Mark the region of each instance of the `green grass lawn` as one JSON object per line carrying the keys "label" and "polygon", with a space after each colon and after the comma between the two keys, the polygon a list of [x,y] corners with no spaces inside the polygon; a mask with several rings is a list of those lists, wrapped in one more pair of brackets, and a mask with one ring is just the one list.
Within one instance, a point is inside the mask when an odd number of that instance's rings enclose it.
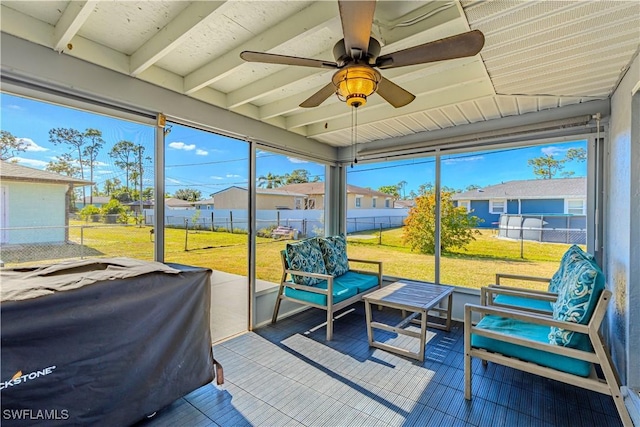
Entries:
{"label": "green grass lawn", "polygon": [[[441,282],[466,287],[477,288],[494,282],[496,272],[551,277],[558,267],[559,259],[570,245],[553,243],[523,242],[500,239],[490,230],[483,230],[465,249],[458,249],[443,254],[441,261]],[[69,238],[75,244],[29,249],[29,256],[21,259],[12,252],[3,251],[3,259],[8,266],[84,256],[124,256],[148,260],[152,260],[155,236],[150,233],[151,227],[105,225],[72,221]],[[246,234],[190,230],[187,235],[184,229],[167,228],[165,232],[165,260],[169,262],[201,266],[241,275],[247,275],[248,238]],[[357,233],[348,237],[348,255],[353,258],[360,258],[384,261],[384,275],[430,281],[435,279],[434,256],[414,253],[402,243],[402,228],[387,230]],[[278,284],[281,274],[280,250],[284,249],[286,241],[257,237],[257,277]],[[513,285],[546,288],[544,284],[514,282]],[[360,269],[366,266],[355,265]]]}

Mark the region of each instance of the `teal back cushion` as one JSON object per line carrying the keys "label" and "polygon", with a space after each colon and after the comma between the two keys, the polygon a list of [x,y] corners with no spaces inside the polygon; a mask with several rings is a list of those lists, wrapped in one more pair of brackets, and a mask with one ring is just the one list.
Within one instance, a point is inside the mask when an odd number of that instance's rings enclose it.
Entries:
{"label": "teal back cushion", "polygon": [[590,253],[584,252],[578,245],[572,245],[563,255],[558,269],[551,279],[548,288],[548,292],[559,293],[563,283],[564,283],[563,279],[568,267],[571,263],[585,259],[593,261],[593,257]]}
{"label": "teal back cushion", "polygon": [[318,237],[317,239],[323,258],[326,267],[327,273],[335,277],[343,275],[349,270],[349,266],[346,249],[346,240],[344,235],[337,235],[339,236],[323,237]]}
{"label": "teal back cushion", "polygon": [[[554,306],[553,318],[557,320],[585,324],[589,322],[599,298],[605,287],[605,279],[601,270],[593,260],[587,259],[582,259],[568,264],[564,276],[565,284],[561,289],[557,300]],[[569,331],[562,328],[552,327],[549,334],[549,342],[553,344],[590,351],[591,348],[588,337],[584,334]]]}
{"label": "teal back cushion", "polygon": [[[290,269],[311,273],[327,274],[321,250],[316,239],[307,239],[293,243],[287,243],[285,251],[288,265]],[[310,286],[320,283],[323,279],[296,275],[291,275],[295,283]]]}

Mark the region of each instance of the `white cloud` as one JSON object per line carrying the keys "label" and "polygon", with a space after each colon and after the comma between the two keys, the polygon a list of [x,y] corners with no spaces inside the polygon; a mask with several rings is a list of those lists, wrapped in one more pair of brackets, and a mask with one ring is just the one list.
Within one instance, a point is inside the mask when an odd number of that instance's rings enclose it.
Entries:
{"label": "white cloud", "polygon": [[197,147],[196,146],[195,144],[186,144],[183,142],[170,142],[169,147],[180,150],[189,151],[193,150]]}
{"label": "white cloud", "polygon": [[548,146],[550,147],[542,147],[541,152],[545,155],[552,156],[552,157],[556,155],[564,155],[564,153],[569,149],[552,146]]}
{"label": "white cloud", "polygon": [[485,158],[482,156],[472,156],[470,157],[464,157],[452,158],[444,160],[443,163],[448,164],[453,164],[463,162],[472,162],[482,160]]}
{"label": "white cloud", "polygon": [[11,104],[7,105],[7,108],[21,111],[25,110],[24,108],[18,105],[14,104]]}
{"label": "white cloud", "polygon": [[48,149],[40,146],[33,141],[32,139],[28,138],[16,138],[18,142],[22,142],[22,143],[26,144],[26,151],[37,152],[48,151]]}
{"label": "white cloud", "polygon": [[287,157],[288,160],[292,163],[299,163],[297,164],[305,163],[309,163],[308,161],[299,159],[292,157]]}
{"label": "white cloud", "polygon": [[30,159],[18,157],[12,157],[11,161],[15,160],[20,164],[26,166],[38,168],[45,168],[48,164],[48,162],[40,160]]}
{"label": "white cloud", "polygon": [[114,174],[114,171],[112,170],[95,170],[94,173],[98,175],[107,175]]}
{"label": "white cloud", "polygon": [[227,174],[226,177],[229,178],[242,178],[242,176],[241,175],[233,174]]}
{"label": "white cloud", "polygon": [[195,154],[201,156],[206,156],[208,155],[208,151],[200,149],[196,149],[196,150]]}
{"label": "white cloud", "polygon": [[224,178],[220,176],[212,176],[209,178],[216,180],[223,180]]}
{"label": "white cloud", "polygon": [[181,181],[174,179],[170,178],[166,178],[166,182],[167,181],[173,184],[181,184]]}

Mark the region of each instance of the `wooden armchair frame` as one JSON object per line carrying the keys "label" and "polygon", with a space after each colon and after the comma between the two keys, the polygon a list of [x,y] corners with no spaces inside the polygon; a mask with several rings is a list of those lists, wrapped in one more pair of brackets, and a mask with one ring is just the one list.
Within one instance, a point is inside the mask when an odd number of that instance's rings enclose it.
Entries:
{"label": "wooden armchair frame", "polygon": [[551,311],[541,310],[519,306],[515,307],[510,305],[502,304],[495,301],[495,297],[499,295],[506,295],[546,301],[550,302],[554,302],[558,299],[558,294],[545,291],[509,286],[505,286],[501,284],[502,279],[511,279],[549,283],[551,279],[542,277],[533,276],[496,273],[496,284],[481,288],[481,305],[489,305],[506,308],[514,308],[518,310],[528,311],[533,313],[544,314],[551,314]]}
{"label": "wooden armchair frame", "polygon": [[[334,314],[338,311],[356,302],[361,301],[363,296],[375,291],[381,288],[383,273],[381,261],[366,260],[349,258],[348,262],[363,263],[377,266],[377,272],[351,269],[348,271],[364,274],[377,276],[378,280],[378,285],[367,291],[355,295],[338,303],[333,303],[333,291],[334,277],[326,274],[311,273],[289,269],[284,249],[281,253],[281,259],[283,270],[272,319],[272,323],[276,323],[280,306],[282,300],[287,300],[328,311],[327,312],[326,333],[327,342],[333,339],[333,326]],[[318,294],[325,295],[327,299],[327,305],[321,305],[302,300],[297,299],[284,295],[285,286],[291,288]],[[297,284],[291,281],[287,281],[287,276],[291,274],[304,277],[312,277],[327,281],[327,289],[322,289],[312,286]]]}
{"label": "wooden armchair frame", "polygon": [[[484,365],[488,362],[492,362],[608,395],[612,396],[620,417],[625,426],[633,426],[630,416],[625,406],[620,389],[620,380],[599,331],[612,291],[603,290],[589,323],[585,325],[555,320],[549,316],[504,308],[469,304],[465,304],[464,327],[465,359],[464,363],[465,381],[465,398],[470,401],[472,386],[471,361],[473,357],[481,359]],[[587,334],[595,352],[589,352],[517,337],[476,327],[472,323],[473,312],[483,315],[495,315],[541,325],[562,327],[567,330]],[[546,367],[523,360],[471,346],[471,334],[483,336],[490,338],[590,362],[599,365],[604,376],[604,380],[597,377],[594,367],[592,365],[591,374],[587,378]]]}

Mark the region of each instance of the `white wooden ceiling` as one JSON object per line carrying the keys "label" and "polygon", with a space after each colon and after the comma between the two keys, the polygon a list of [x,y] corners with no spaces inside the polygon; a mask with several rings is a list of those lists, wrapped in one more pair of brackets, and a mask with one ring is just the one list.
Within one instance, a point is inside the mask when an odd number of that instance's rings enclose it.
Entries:
{"label": "white wooden ceiling", "polygon": [[[234,1],[1,1],[1,31],[70,55],[337,147],[351,144],[351,110],[334,96],[313,110],[298,108],[298,104],[330,81],[332,70],[245,62],[238,57],[241,50],[253,50],[334,61],[332,47],[342,37],[337,2],[292,0]],[[543,110],[609,97],[640,46],[640,0],[595,0],[531,1],[515,0],[473,1],[381,1],[377,3],[372,35],[381,42],[383,54],[475,29],[483,31],[487,42],[478,56],[382,71],[383,75],[418,96],[408,105],[397,110],[374,94],[358,112],[358,142],[362,143]]]}

